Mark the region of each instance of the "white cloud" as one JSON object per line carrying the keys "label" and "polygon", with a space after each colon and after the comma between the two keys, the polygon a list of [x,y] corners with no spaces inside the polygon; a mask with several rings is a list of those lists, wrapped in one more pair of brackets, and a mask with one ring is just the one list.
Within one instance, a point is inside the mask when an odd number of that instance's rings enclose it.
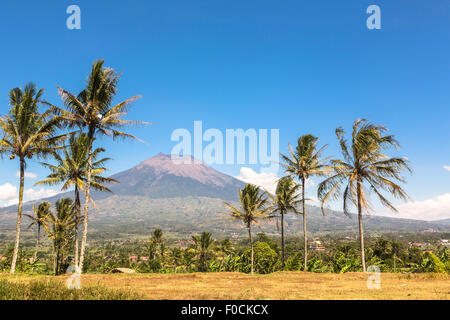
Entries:
{"label": "white cloud", "polygon": [[54,195],[58,194],[58,191],[51,189],[46,189],[42,188],[38,190],[35,190],[31,188],[30,189],[26,189],[24,193],[24,196],[27,202],[28,201],[35,200],[43,198],[50,197]]}
{"label": "white cloud", "polygon": [[16,187],[8,183],[4,183],[6,184],[0,185],[0,202],[7,201],[9,201],[17,197],[18,192]]}
{"label": "white cloud", "polygon": [[[247,183],[251,183],[259,186],[267,190],[272,193],[275,193],[277,183],[280,178],[276,173],[263,173],[265,172],[257,173],[253,169],[246,167],[241,167],[239,176],[234,177]],[[308,194],[308,188],[315,186],[315,182],[308,178],[305,185],[305,189]],[[307,195],[308,200],[314,198]]]}
{"label": "white cloud", "polygon": [[277,181],[279,178],[276,173],[256,173],[253,169],[246,167],[241,167],[239,176],[236,177],[236,178],[245,182],[254,184],[266,189],[270,192],[274,193],[276,188]]}
{"label": "white cloud", "polygon": [[[18,203],[18,188],[15,186],[8,183],[0,186],[0,207],[4,207],[14,205]],[[46,189],[42,188],[37,190],[31,188],[24,190],[24,201],[30,201],[48,197],[58,194],[58,191],[51,189]]]}
{"label": "white cloud", "polygon": [[445,170],[450,171],[450,166],[446,165],[443,166],[443,167]]}
{"label": "white cloud", "polygon": [[10,206],[18,204],[18,198],[16,198],[5,202],[3,206],[7,207]]}
{"label": "white cloud", "polygon": [[[37,174],[30,172],[25,172],[25,178],[35,179],[37,176]],[[18,170],[16,173],[16,177],[20,177],[20,173]]]}
{"label": "white cloud", "polygon": [[426,220],[430,221],[434,220],[438,220],[450,218],[450,193],[446,193],[438,196],[420,201],[416,201],[403,204],[396,206],[399,212],[397,213],[389,213],[385,212],[384,214],[393,217],[413,219]]}

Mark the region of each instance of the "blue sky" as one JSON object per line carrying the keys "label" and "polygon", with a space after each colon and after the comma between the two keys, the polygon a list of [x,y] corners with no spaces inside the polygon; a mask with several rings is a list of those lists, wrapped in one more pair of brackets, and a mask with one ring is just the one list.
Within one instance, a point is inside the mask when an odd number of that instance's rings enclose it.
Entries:
{"label": "blue sky", "polygon": [[[450,171],[443,168],[450,165],[450,54],[450,5],[448,1],[393,0],[387,1],[248,1],[199,1],[189,0],[167,1],[102,1],[19,1],[3,3],[0,12],[1,43],[0,114],[8,113],[8,91],[31,80],[46,89],[45,99],[60,105],[56,84],[76,93],[81,90],[93,61],[99,58],[105,59],[105,64],[123,72],[117,101],[139,94],[144,97],[133,105],[127,118],[154,122],[152,126],[129,130],[147,143],[102,141],[113,160],[110,164],[111,174],[126,169],[159,152],[169,153],[175,144],[170,139],[171,132],[179,127],[193,131],[193,120],[202,120],[204,129],[266,128],[280,129],[280,151],[285,153],[288,142],[294,143],[300,134],[311,133],[320,137],[322,144],[329,144],[326,155],[339,156],[333,129],[343,125],[348,131],[354,119],[364,117],[378,124],[385,124],[403,145],[399,153],[410,159],[415,174],[408,176],[407,192],[420,204],[404,210],[425,206],[414,217],[429,213],[432,219],[450,216]],[[17,185],[18,162],[5,159],[1,161],[0,186],[11,188]],[[381,30],[369,30],[366,26],[366,7],[375,3],[381,7]],[[66,7],[76,3],[81,9],[81,30],[67,30],[66,25]],[[31,185],[46,174],[46,170],[31,162],[28,169],[38,177],[26,179],[30,197],[39,190]],[[239,176],[242,165],[219,165],[216,169],[234,176]],[[245,165],[253,170],[258,179],[259,166]],[[0,205],[15,199],[4,199]]]}

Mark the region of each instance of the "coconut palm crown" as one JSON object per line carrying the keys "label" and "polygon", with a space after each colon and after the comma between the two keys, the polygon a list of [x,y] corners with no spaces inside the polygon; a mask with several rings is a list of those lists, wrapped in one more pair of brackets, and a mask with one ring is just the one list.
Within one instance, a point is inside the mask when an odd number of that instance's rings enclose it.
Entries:
{"label": "coconut palm crown", "polygon": [[397,182],[406,183],[401,173],[405,170],[411,172],[407,159],[400,157],[390,157],[383,153],[385,149],[393,147],[398,148],[399,144],[393,135],[385,135],[387,128],[373,124],[364,119],[354,121],[350,145],[345,138],[345,132],[341,127],[336,129],[336,135],[340,145],[343,160],[336,159],[331,161],[331,175],[318,185],[318,196],[322,203],[322,211],[330,200],[336,200],[342,197],[343,201],[343,210],[346,215],[350,215],[350,206],[356,208],[358,213],[362,268],[365,273],[364,236],[363,232],[362,213],[367,212],[371,209],[369,193],[374,193],[383,205],[394,211],[398,211],[382,192],[386,192],[395,197],[406,201],[410,198],[405,191]]}
{"label": "coconut palm crown", "polygon": [[[56,165],[45,163],[40,163],[50,169],[51,173],[43,180],[36,183],[35,185],[58,185],[62,184],[61,191],[74,187],[75,197],[75,207],[77,219],[77,223],[75,227],[75,265],[78,265],[79,257],[79,253],[78,226],[82,221],[80,192],[85,191],[85,187],[87,182],[88,162],[88,156],[89,152],[88,145],[88,137],[86,133],[80,133],[79,135],[71,134],[69,140],[68,146],[63,150],[63,157],[55,152],[54,157],[57,163]],[[96,148],[92,154],[92,166],[90,186],[98,191],[108,192],[113,193],[106,185],[110,184],[119,182],[114,179],[101,176],[107,169],[104,165],[111,158],[104,158],[97,160],[98,156],[105,151],[103,148]],[[92,204],[96,204],[91,197]]]}
{"label": "coconut palm crown", "polygon": [[134,136],[125,132],[118,130],[128,125],[144,124],[144,122],[123,120],[131,103],[141,97],[138,95],[113,105],[113,100],[117,93],[119,76],[121,75],[111,68],[104,67],[104,60],[97,60],[93,65],[87,81],[85,89],[76,95],[58,86],[59,93],[65,106],[65,109],[54,106],[52,106],[53,112],[57,115],[57,119],[71,128],[77,128],[86,132],[88,136],[88,148],[89,152],[88,159],[87,181],[85,191],[84,215],[83,226],[84,224],[80,255],[79,267],[82,271],[87,238],[88,215],[92,169],[92,156],[94,139],[100,135],[112,136],[113,139],[120,138],[125,138],[138,139]]}
{"label": "coconut palm crown", "polygon": [[17,157],[19,161],[20,168],[19,175],[20,180],[15,242],[10,272],[14,274],[16,265],[20,239],[20,229],[22,221],[22,209],[26,163],[27,159],[38,158],[45,158],[60,148],[65,136],[57,134],[59,127],[59,121],[50,115],[50,109],[40,114],[38,106],[42,103],[43,89],[37,90],[36,85],[32,83],[28,83],[23,89],[19,88],[12,89],[9,94],[9,103],[11,107],[9,114],[0,118],[0,127],[2,135],[0,139],[0,155],[9,155],[11,160]]}
{"label": "coconut palm crown", "polygon": [[307,268],[307,251],[308,247],[307,242],[307,220],[305,190],[306,183],[309,178],[313,176],[321,176],[325,175],[328,169],[327,158],[322,158],[322,153],[326,146],[320,148],[316,147],[319,140],[320,139],[310,134],[308,134],[300,137],[297,141],[297,145],[294,151],[289,144],[289,156],[281,154],[283,162],[282,165],[285,169],[285,173],[292,178],[297,178],[301,184],[302,196],[303,233],[304,239],[304,259],[303,268],[305,272]]}
{"label": "coconut palm crown", "polygon": [[282,259],[282,263],[283,271],[285,268],[285,244],[284,221],[284,216],[290,212],[301,214],[301,211],[297,210],[301,202],[302,202],[299,198],[299,192],[300,186],[294,182],[292,178],[288,177],[283,177],[278,181],[275,193],[274,195],[268,192],[267,193],[272,202],[271,211],[271,216],[276,218],[280,217],[281,223],[281,237]]}
{"label": "coconut palm crown", "polygon": [[270,208],[268,206],[268,199],[265,192],[262,191],[260,187],[252,184],[247,184],[243,189],[239,189],[239,194],[240,208],[234,206],[225,202],[225,206],[228,210],[227,214],[229,215],[231,219],[238,220],[243,222],[248,231],[251,248],[251,272],[253,275],[254,265],[254,248],[251,228],[252,224],[259,226],[258,219],[264,219],[269,217]]}

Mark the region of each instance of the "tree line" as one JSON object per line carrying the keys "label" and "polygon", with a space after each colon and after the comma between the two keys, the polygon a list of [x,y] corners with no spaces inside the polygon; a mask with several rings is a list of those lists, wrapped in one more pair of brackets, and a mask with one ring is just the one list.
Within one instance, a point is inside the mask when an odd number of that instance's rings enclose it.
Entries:
{"label": "tree line", "polygon": [[251,248],[251,272],[253,272],[253,253],[252,225],[259,225],[258,220],[272,218],[279,216],[281,223],[282,261],[283,269],[285,264],[284,247],[284,216],[290,212],[302,215],[303,219],[303,228],[304,256],[303,267],[306,271],[308,262],[307,217],[306,203],[309,199],[305,197],[306,180],[316,176],[325,178],[317,186],[317,196],[321,203],[322,211],[324,215],[328,203],[333,200],[342,199],[344,214],[349,215],[352,207],[357,209],[359,231],[360,255],[362,271],[366,273],[366,264],[364,244],[363,213],[370,210],[370,192],[374,193],[383,205],[392,210],[397,211],[393,204],[382,194],[385,192],[397,198],[405,200],[410,198],[400,184],[406,182],[402,175],[403,170],[411,172],[407,159],[403,157],[390,157],[384,153],[389,147],[398,148],[399,144],[393,135],[386,134],[387,128],[373,124],[364,119],[354,121],[350,141],[346,140],[344,129],[340,127],[335,131],[342,155],[340,159],[324,158],[322,154],[326,146],[318,147],[318,138],[310,134],[300,136],[294,149],[289,145],[289,154],[285,155],[281,154],[286,175],[278,180],[275,195],[252,184],[247,184],[239,193],[240,208],[229,203],[225,203],[231,218],[242,221],[248,231]]}

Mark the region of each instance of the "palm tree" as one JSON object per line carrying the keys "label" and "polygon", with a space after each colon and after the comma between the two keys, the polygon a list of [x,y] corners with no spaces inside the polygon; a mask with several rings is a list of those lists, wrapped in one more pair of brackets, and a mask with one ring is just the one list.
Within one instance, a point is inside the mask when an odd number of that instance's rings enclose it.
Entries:
{"label": "palm tree", "polygon": [[328,168],[326,164],[327,159],[322,159],[321,155],[326,146],[317,149],[318,138],[310,134],[301,136],[298,140],[295,151],[289,146],[290,155],[288,156],[281,154],[282,159],[285,163],[282,164],[285,169],[285,171],[290,177],[298,179],[301,183],[302,197],[301,199],[302,203],[303,226],[304,246],[304,271],[307,271],[307,222],[305,190],[306,181],[313,176],[321,176],[325,174]]}
{"label": "palm tree", "polygon": [[[406,200],[410,197],[394,180],[405,183],[405,179],[400,175],[403,170],[411,171],[405,158],[395,157],[390,157],[382,153],[388,147],[400,147],[393,135],[382,135],[388,130],[384,127],[372,124],[363,119],[354,121],[350,147],[344,137],[345,133],[341,127],[336,129],[336,135],[340,144],[343,160],[332,160],[332,175],[319,184],[318,191],[318,196],[322,203],[322,211],[329,200],[336,199],[342,195],[343,201],[343,212],[349,216],[349,205],[353,205],[357,208],[358,214],[362,270],[366,272],[364,246],[364,238],[362,218],[362,212],[370,210],[368,190],[364,189],[365,185],[376,194],[382,204],[394,211],[398,211],[389,200],[383,196],[382,191],[386,191],[395,197]],[[340,189],[344,183],[346,184],[343,194]]]}
{"label": "palm tree", "polygon": [[100,135],[112,136],[114,139],[119,138],[126,138],[137,139],[136,137],[118,130],[120,128],[128,125],[143,124],[143,122],[122,120],[130,104],[141,96],[135,96],[122,102],[113,106],[112,102],[117,92],[118,79],[120,75],[110,68],[104,68],[104,60],[99,60],[94,63],[85,88],[77,96],[59,87],[59,93],[66,108],[64,109],[52,106],[54,113],[58,115],[57,119],[68,125],[69,128],[78,128],[81,130],[87,130],[88,140],[88,150],[87,181],[85,191],[84,216],[83,223],[83,232],[80,255],[79,267],[82,271],[83,265],[87,238],[88,224],[88,214],[92,174],[93,144],[96,137]]}
{"label": "palm tree", "polygon": [[[64,254],[71,249],[74,236],[74,228],[77,220],[75,210],[75,206],[70,198],[64,198],[56,202],[56,214],[54,214],[50,211],[47,217],[46,231],[48,232],[49,236],[53,241],[54,261],[54,275],[60,274],[61,269],[61,265],[64,261]],[[51,225],[51,228],[47,227]]]}
{"label": "palm tree", "polygon": [[11,273],[15,272],[20,239],[20,235],[22,218],[22,208],[24,189],[24,181],[26,164],[26,160],[35,157],[40,158],[44,158],[56,150],[64,138],[64,135],[55,135],[58,128],[58,122],[55,118],[51,117],[48,110],[41,114],[38,111],[38,106],[41,101],[43,93],[43,89],[37,90],[33,83],[29,83],[22,89],[17,87],[9,92],[9,103],[11,107],[9,114],[0,119],[0,125],[3,136],[0,142],[0,153],[9,154],[12,161],[17,155],[20,165],[20,180],[15,243],[11,266]]}
{"label": "palm tree", "polygon": [[[78,266],[79,254],[79,237],[78,227],[82,220],[81,210],[80,191],[84,191],[87,180],[88,158],[88,139],[87,134],[82,133],[78,135],[71,134],[69,140],[68,146],[64,150],[64,158],[55,152],[54,157],[58,164],[54,165],[46,163],[40,163],[49,168],[52,173],[44,180],[38,182],[34,185],[57,185],[62,184],[61,191],[74,187],[75,197],[75,207],[77,218],[77,222],[75,226],[75,265]],[[113,193],[105,184],[118,183],[115,179],[104,177],[100,175],[107,170],[103,165],[111,158],[105,158],[97,160],[98,155],[106,150],[102,148],[96,148],[92,153],[92,170],[90,186],[96,190]]]}
{"label": "palm tree", "polygon": [[219,251],[221,251],[224,255],[228,255],[234,252],[235,248],[234,248],[233,244],[230,239],[227,238],[223,240],[219,243]]}
{"label": "palm tree", "polygon": [[288,177],[283,177],[278,181],[276,189],[275,196],[267,192],[272,201],[271,214],[279,213],[281,218],[281,237],[282,259],[282,265],[283,271],[285,268],[285,249],[284,226],[284,216],[290,211],[297,213],[301,213],[297,208],[301,201],[298,199],[299,195],[298,191],[299,191],[300,186],[294,182],[292,178]]}
{"label": "palm tree", "polygon": [[211,256],[210,248],[213,244],[214,243],[214,239],[212,238],[212,234],[208,232],[204,232],[199,236],[192,236],[192,240],[194,241],[196,250],[198,252],[199,270],[199,271],[204,272],[208,271],[208,261],[210,260]]}
{"label": "palm tree", "polygon": [[268,218],[269,209],[267,206],[267,199],[264,192],[257,186],[252,184],[247,184],[243,189],[239,189],[239,197],[241,208],[238,208],[228,203],[225,204],[231,219],[239,220],[243,222],[248,231],[251,248],[251,274],[253,274],[254,268],[254,247],[251,229],[252,224],[255,224],[259,226],[258,219]]}
{"label": "palm tree", "polygon": [[36,225],[37,227],[37,231],[36,246],[34,256],[34,261],[38,260],[37,259],[38,247],[39,249],[40,233],[41,229],[45,224],[47,220],[47,216],[49,213],[51,205],[49,202],[43,202],[39,205],[37,209],[35,205],[33,205],[33,211],[34,215],[25,214],[28,218],[32,220],[32,221],[28,228],[29,229]]}

